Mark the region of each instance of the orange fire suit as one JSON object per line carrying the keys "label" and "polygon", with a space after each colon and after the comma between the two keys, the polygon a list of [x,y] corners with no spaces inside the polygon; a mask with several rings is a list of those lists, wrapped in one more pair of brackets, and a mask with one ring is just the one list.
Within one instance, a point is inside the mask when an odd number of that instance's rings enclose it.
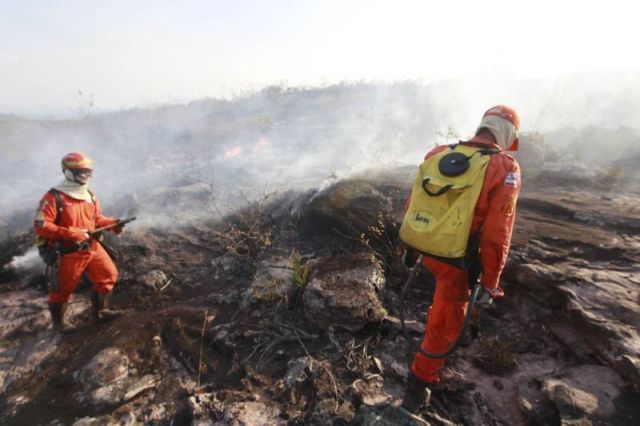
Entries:
{"label": "orange fire suit", "polygon": [[[117,219],[102,215],[99,201],[93,196],[94,202],[75,199],[64,193],[60,193],[63,206],[58,225],[54,223],[57,212],[55,196],[47,192],[40,202],[34,223],[34,230],[39,236],[49,239],[51,244],[56,240],[62,240],[62,249],[68,249],[85,239],[84,229],[90,233],[95,229],[115,223]],[[80,279],[83,272],[86,272],[96,292],[103,293],[112,291],[117,279],[117,268],[103,247],[96,241],[92,239],[90,248],[62,255],[58,274],[59,288],[57,292],[50,291],[48,295],[49,302],[54,303],[68,302]]]}
{"label": "orange fire suit", "polygon": [[[471,230],[471,235],[480,232],[480,259],[482,270],[480,283],[495,296],[502,296],[503,292],[499,285],[499,279],[507,259],[515,216],[515,207],[520,188],[520,169],[516,159],[501,152],[491,156],[479,198],[475,207]],[[467,303],[470,293],[467,271],[458,268],[429,257],[425,255],[423,264],[434,276],[436,285],[433,302],[430,308],[425,332],[421,347],[424,351],[432,353],[443,353],[450,347],[459,335],[466,315]],[[414,357],[411,370],[416,377],[428,383],[437,383],[439,379],[438,371],[444,366],[445,358],[429,358],[419,352]],[[497,145],[486,139],[476,137],[467,142],[471,145],[486,146],[499,149]],[[436,147],[425,156],[425,160],[448,147],[446,145]]]}

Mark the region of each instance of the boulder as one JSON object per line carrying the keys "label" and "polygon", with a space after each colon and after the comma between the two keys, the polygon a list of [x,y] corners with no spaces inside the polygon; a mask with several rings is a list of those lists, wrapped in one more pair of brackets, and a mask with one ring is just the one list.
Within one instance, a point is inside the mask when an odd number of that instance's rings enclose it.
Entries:
{"label": "boulder", "polygon": [[310,273],[309,281],[305,288],[303,298],[305,317],[310,324],[322,330],[328,330],[332,328],[342,328],[355,333],[370,323],[379,323],[386,317],[387,313],[380,300],[379,295],[385,285],[385,279],[381,266],[369,254],[360,253],[358,254],[346,254],[315,259],[308,262]]}
{"label": "boulder", "polygon": [[89,363],[81,370],[74,374],[75,381],[80,384],[82,390],[75,395],[80,403],[88,402],[97,407],[114,406],[126,401],[132,400],[145,391],[156,387],[160,380],[158,375],[146,375],[140,378],[130,374],[130,361],[126,354],[116,348],[107,348],[93,357]]}
{"label": "boulder", "polygon": [[[596,269],[590,264],[565,264],[547,265],[534,261],[529,263],[510,266],[506,274],[507,278],[529,293],[532,298],[548,307],[561,308],[567,320],[566,325],[571,327],[571,331],[564,331],[563,341],[579,340],[587,345],[567,345],[578,356],[588,353],[593,353],[625,374],[631,385],[635,382],[631,379],[640,377],[638,363],[628,362],[629,359],[640,358],[640,313],[637,309],[637,304],[640,294],[638,283],[626,270],[616,270],[616,268]],[[553,332],[560,331],[557,326],[552,325]],[[572,332],[578,339],[571,339]]]}
{"label": "boulder", "polygon": [[369,227],[379,225],[380,216],[384,218],[390,216],[393,210],[391,200],[369,183],[363,180],[343,180],[336,183],[326,189],[315,194],[311,199],[307,207],[305,225],[312,227],[319,227],[328,231],[334,229],[341,233],[350,237],[358,237],[363,233],[369,232]]}
{"label": "boulder", "polygon": [[276,252],[268,252],[257,261],[256,272],[254,278],[249,287],[245,292],[242,299],[242,305],[246,307],[256,303],[272,303],[282,300],[286,301],[293,297],[296,291],[297,287],[294,282],[293,275],[293,269],[291,259]]}
{"label": "boulder", "polygon": [[80,384],[85,392],[89,392],[93,390],[128,377],[130,360],[119,348],[110,347],[105,349],[93,357],[85,367],[73,374],[75,381]]}
{"label": "boulder", "polygon": [[582,421],[597,424],[622,424],[629,419],[629,415],[635,416],[622,402],[626,393],[624,381],[610,368],[598,365],[581,365],[565,371],[560,377],[549,378],[543,381],[541,388],[546,397],[554,404],[558,411],[562,422],[567,423]]}

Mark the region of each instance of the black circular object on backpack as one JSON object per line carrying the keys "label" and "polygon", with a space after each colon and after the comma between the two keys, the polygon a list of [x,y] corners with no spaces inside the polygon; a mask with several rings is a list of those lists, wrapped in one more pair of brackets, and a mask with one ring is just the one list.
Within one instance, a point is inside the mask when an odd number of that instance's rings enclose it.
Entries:
{"label": "black circular object on backpack", "polygon": [[469,158],[462,153],[457,152],[453,152],[448,154],[441,158],[439,162],[439,170],[442,175],[449,177],[454,177],[459,176],[463,174],[469,169],[470,165]]}

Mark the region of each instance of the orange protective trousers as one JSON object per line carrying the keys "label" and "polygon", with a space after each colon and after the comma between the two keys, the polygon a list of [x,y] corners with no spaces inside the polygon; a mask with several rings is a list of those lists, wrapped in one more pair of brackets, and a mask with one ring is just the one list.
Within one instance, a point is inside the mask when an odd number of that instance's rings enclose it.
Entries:
{"label": "orange protective trousers", "polygon": [[68,302],[72,294],[85,271],[93,286],[94,290],[99,293],[111,292],[117,280],[117,270],[115,265],[103,247],[94,241],[90,250],[79,251],[62,256],[60,266],[58,278],[59,282],[59,288],[57,292],[49,292],[48,297],[49,302],[55,303]]}
{"label": "orange protective trousers", "polygon": [[[468,272],[430,258],[424,258],[424,264],[434,276],[436,282],[434,298],[428,314],[428,319],[424,336],[421,347],[424,351],[431,353],[442,353],[448,350],[459,335],[465,318],[470,291],[468,285]],[[417,351],[413,360],[411,371],[418,378],[429,383],[435,383],[439,381],[438,371],[444,366],[445,358],[429,358]]]}

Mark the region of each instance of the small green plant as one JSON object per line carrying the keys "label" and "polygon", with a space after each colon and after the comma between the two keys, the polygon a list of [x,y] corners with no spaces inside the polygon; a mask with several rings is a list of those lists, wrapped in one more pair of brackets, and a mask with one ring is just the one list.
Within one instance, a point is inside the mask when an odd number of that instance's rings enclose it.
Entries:
{"label": "small green plant", "polygon": [[302,261],[301,256],[298,250],[294,249],[291,255],[291,261],[293,268],[293,277],[295,282],[298,287],[303,288],[305,287],[308,281],[309,272],[309,268],[308,264],[302,265]]}

